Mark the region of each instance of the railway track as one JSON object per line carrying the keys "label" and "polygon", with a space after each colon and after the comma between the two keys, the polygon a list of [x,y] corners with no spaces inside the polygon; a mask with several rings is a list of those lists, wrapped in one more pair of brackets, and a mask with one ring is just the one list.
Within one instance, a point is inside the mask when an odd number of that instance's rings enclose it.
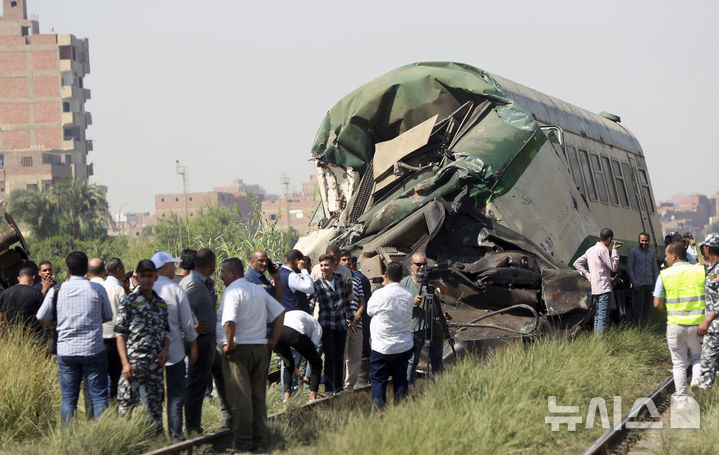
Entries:
{"label": "railway track", "polygon": [[[190,439],[147,452],[143,455],[161,455],[182,454],[193,455],[196,449],[205,446],[212,446],[215,451],[221,451],[231,446],[231,430],[225,429]],[[359,395],[368,395],[371,389],[369,384],[355,389],[353,392],[333,396],[323,397],[311,402],[306,403],[295,408],[305,409],[320,408],[332,406],[342,406],[343,402],[347,401],[351,398],[355,398]],[[268,421],[284,418],[285,412],[284,410],[280,412],[268,415]]]}
{"label": "railway track", "polygon": [[656,389],[652,392],[642,404],[632,408],[627,414],[623,416],[620,422],[608,430],[587,449],[583,453],[583,455],[603,455],[617,452],[622,453],[626,452],[633,436],[641,433],[645,429],[639,429],[627,428],[627,422],[646,421],[649,417],[648,403],[652,403],[657,406],[657,409],[665,409],[671,394],[674,390],[674,386],[673,377],[670,376]]}

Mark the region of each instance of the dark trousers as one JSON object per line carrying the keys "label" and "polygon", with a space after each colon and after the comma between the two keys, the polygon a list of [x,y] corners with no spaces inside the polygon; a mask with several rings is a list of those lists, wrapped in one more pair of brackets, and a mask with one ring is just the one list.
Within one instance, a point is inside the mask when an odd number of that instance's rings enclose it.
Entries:
{"label": "dark trousers", "polygon": [[186,390],[186,383],[185,376],[186,372],[185,361],[183,360],[165,368],[165,374],[167,393],[167,411],[168,427],[171,439],[183,439],[182,427],[183,421],[183,416],[182,412],[185,404]]}
{"label": "dark trousers", "polygon": [[411,349],[403,353],[395,354],[383,354],[372,350],[370,357],[370,375],[372,402],[377,409],[382,410],[386,401],[386,388],[390,376],[392,377],[395,402],[397,402],[407,394],[408,389],[407,372],[409,359],[412,354],[413,350]]}
{"label": "dark trousers", "polygon": [[317,392],[319,385],[322,366],[322,361],[314,345],[308,336],[300,333],[293,328],[285,326],[278,341],[273,350],[284,359],[284,375],[283,382],[285,386],[285,392],[290,392],[292,375],[294,373],[295,363],[291,349],[292,348],[308,361],[311,367],[310,380],[310,391]]}
{"label": "dark trousers", "polygon": [[108,372],[110,384],[109,391],[109,399],[116,399],[117,395],[118,382],[120,378],[122,369],[122,365],[117,348],[117,343],[116,338],[106,338],[104,341],[105,349],[107,354],[108,366]]}
{"label": "dark trousers", "polygon": [[198,335],[197,339],[198,349],[198,357],[195,365],[189,365],[188,370],[187,396],[185,407],[185,416],[187,432],[202,432],[201,421],[203,400],[209,383],[212,378],[212,374],[216,351],[215,344],[215,335]]}
{"label": "dark trousers", "polygon": [[346,330],[335,330],[323,327],[322,340],[323,350],[325,357],[324,368],[326,380],[325,385],[325,391],[334,393],[342,390],[343,382],[344,360],[344,354],[346,338]]}
{"label": "dark trousers", "polygon": [[222,358],[223,354],[221,349],[217,346],[215,346],[216,351],[212,367],[212,379],[214,379],[220,403],[222,422],[223,426],[230,428],[231,426],[231,408],[227,396],[222,363]]}
{"label": "dark trousers", "polygon": [[632,284],[631,292],[632,302],[631,306],[632,310],[632,321],[634,325],[645,325],[648,321],[648,316],[650,308],[653,304],[653,285],[645,285],[637,286]]}

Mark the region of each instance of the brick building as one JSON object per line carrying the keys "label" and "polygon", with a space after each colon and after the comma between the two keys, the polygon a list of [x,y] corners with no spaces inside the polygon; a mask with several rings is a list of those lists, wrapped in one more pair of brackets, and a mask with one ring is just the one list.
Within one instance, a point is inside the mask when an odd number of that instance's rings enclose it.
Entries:
{"label": "brick building", "polygon": [[226,192],[211,191],[211,192],[188,193],[184,196],[183,193],[165,194],[159,194],[155,196],[155,216],[158,221],[170,217],[173,212],[181,218],[185,216],[185,211],[187,211],[187,217],[190,219],[195,216],[203,209],[209,205],[217,205],[223,207],[232,208],[237,207],[243,217],[250,213],[250,204],[247,197]]}
{"label": "brick building", "polygon": [[90,92],[83,87],[83,78],[90,70],[87,38],[79,39],[70,34],[39,34],[39,22],[28,18],[26,0],[2,0],[3,14],[0,24],[0,198],[16,189],[36,188],[45,189],[55,181],[72,177],[83,178],[93,174],[92,165],[87,162],[87,152],[92,149],[92,142],[85,139],[85,131],[92,119],[84,107],[85,101],[90,98]]}
{"label": "brick building", "polygon": [[311,176],[309,180],[301,185],[302,191],[296,194],[287,194],[279,199],[271,201],[264,201],[262,204],[262,210],[267,220],[277,222],[276,227],[282,231],[294,231],[300,235],[306,235],[311,229],[310,223],[320,202],[317,190],[317,180],[315,176]]}

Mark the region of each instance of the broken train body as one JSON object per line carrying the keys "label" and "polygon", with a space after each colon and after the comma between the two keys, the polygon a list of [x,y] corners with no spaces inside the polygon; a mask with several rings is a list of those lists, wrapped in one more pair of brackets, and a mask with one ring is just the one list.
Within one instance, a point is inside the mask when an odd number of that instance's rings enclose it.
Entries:
{"label": "broken train body", "polygon": [[449,316],[450,332],[461,350],[475,348],[549,329],[574,330],[591,317],[588,282],[569,267],[595,241],[602,226],[612,226],[616,238],[626,241],[619,254],[626,256],[641,231],[650,232],[655,252],[661,233],[643,152],[636,138],[611,114],[598,115],[471,66],[455,63],[419,63],[404,66],[364,85],[342,99],[327,114],[317,134],[312,151],[317,167],[322,202],[314,218],[318,228],[298,241],[298,248],[316,259],[330,242],[338,242],[358,256],[361,270],[369,277],[380,276],[389,261],[400,261],[408,268],[413,252],[425,252],[429,263],[446,266],[441,281],[443,308]]}

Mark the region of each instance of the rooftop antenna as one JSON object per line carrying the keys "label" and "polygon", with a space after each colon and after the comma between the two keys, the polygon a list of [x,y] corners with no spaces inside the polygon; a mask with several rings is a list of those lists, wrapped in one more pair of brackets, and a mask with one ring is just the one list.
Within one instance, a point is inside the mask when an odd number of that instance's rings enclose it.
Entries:
{"label": "rooftop antenna", "polygon": [[185,216],[185,221],[187,222],[189,217],[188,216],[187,193],[187,167],[180,164],[179,160],[176,160],[176,173],[181,176],[182,182],[182,187],[184,204]]}
{"label": "rooftop antenna", "polygon": [[288,177],[284,172],[281,176],[281,182],[283,190],[283,192],[285,196],[289,195],[290,181]]}

